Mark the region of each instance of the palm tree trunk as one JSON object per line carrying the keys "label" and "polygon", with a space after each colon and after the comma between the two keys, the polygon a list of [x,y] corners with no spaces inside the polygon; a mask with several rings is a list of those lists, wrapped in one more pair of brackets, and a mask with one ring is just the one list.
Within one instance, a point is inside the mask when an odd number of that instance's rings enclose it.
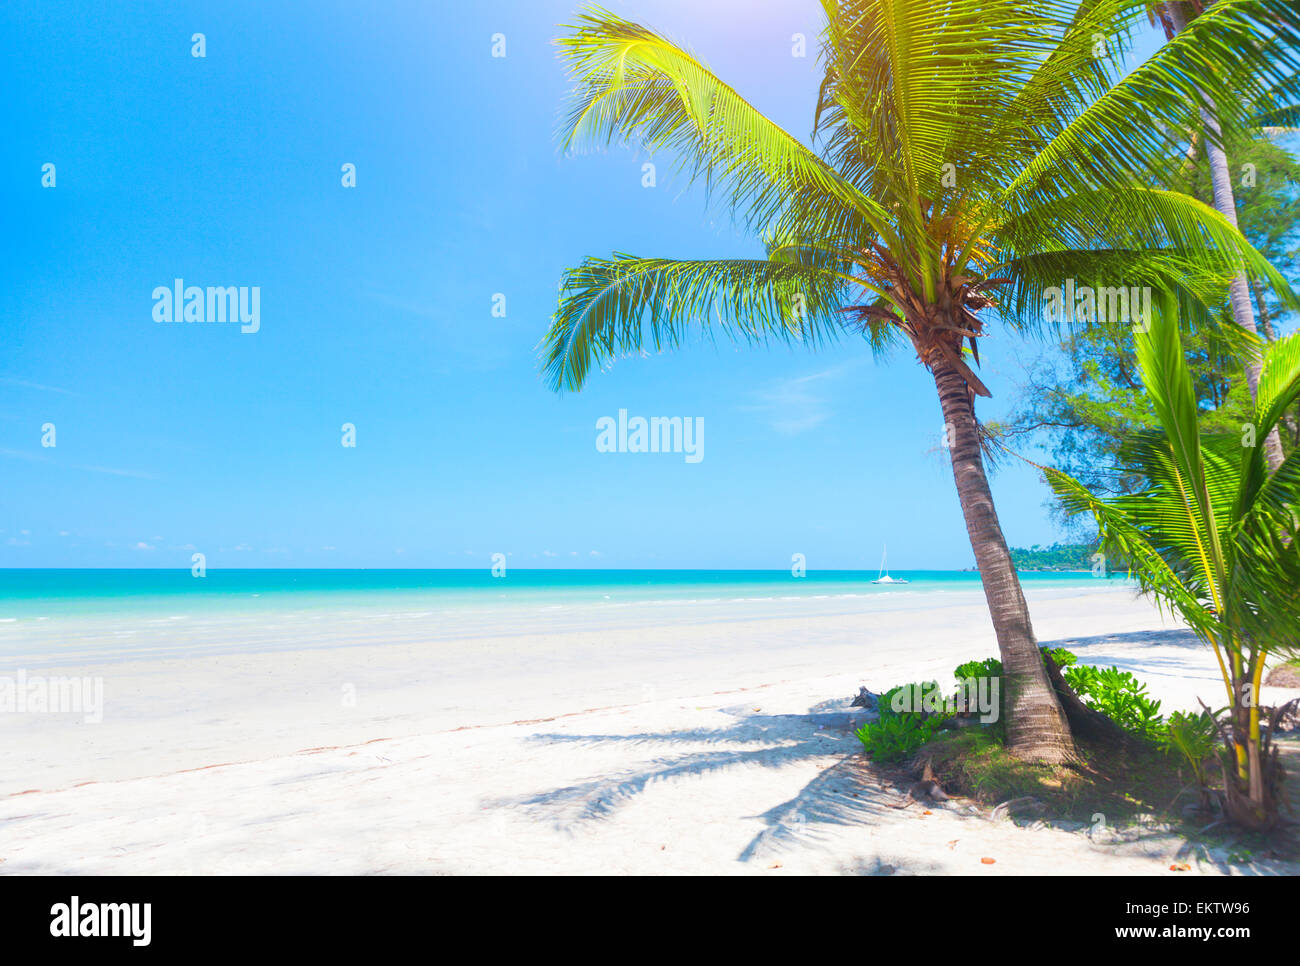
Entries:
{"label": "palm tree trunk", "polygon": [[[1239,227],[1230,169],[1222,143],[1221,129],[1215,104],[1206,96],[1205,104],[1200,111],[1202,123],[1205,129],[1205,147],[1210,169],[1214,207],[1235,228]],[[1229,289],[1231,308],[1235,323],[1253,335],[1258,334],[1246,273],[1240,269],[1231,281]],[[1264,441],[1266,461],[1271,471],[1276,471],[1283,459],[1283,452],[1278,432],[1274,427]],[[1189,23],[1182,2],[1169,2],[1163,4],[1176,33],[1182,32]],[[1245,373],[1252,401],[1256,398],[1262,365],[1257,355],[1246,361]]]}
{"label": "palm tree trunk", "polygon": [[1006,746],[1010,752],[1027,759],[1058,763],[1076,758],[1069,726],[1046,674],[1032,627],[1028,608],[996,513],[983,462],[972,396],[965,379],[944,360],[935,360],[932,369],[945,423],[956,487],[999,646],[1004,675],[1006,722]]}
{"label": "palm tree trunk", "polygon": [[1265,300],[1265,293],[1261,284],[1256,280],[1251,280],[1251,288],[1255,298],[1255,302],[1258,307],[1258,314],[1260,325],[1265,341],[1271,343],[1276,341],[1276,334],[1272,324]]}

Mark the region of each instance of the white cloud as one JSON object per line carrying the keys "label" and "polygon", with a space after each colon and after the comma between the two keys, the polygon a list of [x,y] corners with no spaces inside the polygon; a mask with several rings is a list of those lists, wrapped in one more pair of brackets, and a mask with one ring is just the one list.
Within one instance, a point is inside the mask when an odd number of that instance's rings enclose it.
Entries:
{"label": "white cloud", "polygon": [[771,428],[782,435],[794,435],[811,430],[825,422],[831,415],[828,396],[823,390],[825,384],[838,378],[844,371],[861,364],[855,360],[822,371],[778,381],[768,389],[754,394],[758,401],[755,405],[739,407],[743,410],[768,414]]}
{"label": "white cloud", "polygon": [[9,377],[0,377],[0,383],[42,391],[71,395],[80,395],[73,391],[53,386],[30,382]]}
{"label": "white cloud", "polygon": [[[151,474],[138,471],[93,465],[88,465],[69,463],[54,463],[57,465],[77,470],[150,480],[155,480],[159,478]],[[4,448],[0,448],[0,456],[42,463],[53,463],[49,457],[42,455]]]}

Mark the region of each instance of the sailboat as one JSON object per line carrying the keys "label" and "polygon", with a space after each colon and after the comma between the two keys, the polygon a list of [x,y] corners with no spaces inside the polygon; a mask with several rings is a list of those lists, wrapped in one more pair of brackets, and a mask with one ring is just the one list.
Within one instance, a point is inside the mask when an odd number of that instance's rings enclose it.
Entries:
{"label": "sailboat", "polygon": [[871,582],[874,584],[906,584],[910,582],[903,578],[893,578],[889,575],[886,564],[887,552],[887,545],[882,548],[882,557],[879,575],[877,579]]}

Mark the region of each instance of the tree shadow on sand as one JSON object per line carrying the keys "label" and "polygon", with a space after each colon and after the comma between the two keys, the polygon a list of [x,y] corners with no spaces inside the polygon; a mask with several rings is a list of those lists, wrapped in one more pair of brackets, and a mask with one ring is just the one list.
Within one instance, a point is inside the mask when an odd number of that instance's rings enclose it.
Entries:
{"label": "tree shadow on sand", "polygon": [[[861,746],[853,730],[865,715],[841,710],[814,710],[807,714],[766,715],[745,713],[738,709],[722,709],[736,718],[732,725],[718,729],[703,728],[632,734],[541,734],[528,740],[549,745],[632,745],[663,750],[646,762],[618,774],[527,796],[493,802],[491,807],[521,807],[552,822],[557,829],[569,831],[584,823],[606,819],[656,782],[700,776],[728,769],[752,767],[777,768],[806,759],[834,756],[839,760],[822,770],[790,799],[754,817],[765,824],[736,858],[744,863],[762,851],[825,838],[825,826],[864,824],[914,802],[876,780],[860,756]],[[845,707],[842,701],[821,706]],[[688,750],[676,750],[686,745],[701,746]]]}
{"label": "tree shadow on sand", "polygon": [[[735,860],[743,862],[825,842],[835,827],[870,825],[897,818],[899,809],[945,809],[964,821],[982,822],[981,812],[958,802],[922,804],[911,799],[864,760],[854,730],[865,714],[846,710],[847,701],[827,701],[806,714],[759,714],[741,706],[721,710],[734,718],[728,726],[626,734],[538,734],[526,740],[543,745],[599,747],[613,745],[646,749],[646,761],[606,776],[545,791],[484,802],[486,808],[517,809],[564,832],[608,820],[657,782],[694,778],[735,768],[778,768],[810,759],[834,758],[790,798],[757,815],[742,817],[759,820],[763,827],[742,848]],[[1239,875],[1277,875],[1295,868],[1265,859],[1230,866],[1222,849],[1211,850],[1203,843],[1181,840],[1177,851],[1178,859],[1213,865],[1221,872]],[[879,855],[867,854],[847,859],[840,871],[853,874],[888,875],[900,872]],[[924,874],[942,872],[942,863],[929,864],[908,860],[907,872]],[[1175,831],[1159,831],[1150,844],[1183,838]]]}
{"label": "tree shadow on sand", "polygon": [[[1188,629],[1173,630],[1142,631],[1068,638],[1040,642],[1040,646],[1048,648],[1062,647],[1078,656],[1081,662],[1106,667],[1113,666],[1141,677],[1145,674],[1170,675],[1216,683],[1220,680],[1213,668],[1207,668],[1197,657],[1210,654],[1209,648]],[[1123,644],[1158,645],[1159,650],[1147,650],[1137,657],[1114,656],[1089,653],[1090,649]],[[1220,684],[1212,693],[1217,698],[1221,688]]]}

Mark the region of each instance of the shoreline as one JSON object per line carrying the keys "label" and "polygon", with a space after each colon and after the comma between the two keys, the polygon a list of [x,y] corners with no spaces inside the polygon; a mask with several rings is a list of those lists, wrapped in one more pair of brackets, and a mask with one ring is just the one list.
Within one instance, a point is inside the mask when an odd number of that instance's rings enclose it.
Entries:
{"label": "shoreline", "polygon": [[[860,684],[878,690],[910,680],[949,679],[956,663],[997,653],[986,611],[975,606],[583,631],[423,645],[412,642],[167,659],[79,668],[106,676],[105,723],[85,726],[55,715],[10,716],[0,791],[0,820],[7,829],[0,873],[189,873],[606,872],[759,873],[919,872],[1119,874],[1168,871],[1163,857],[1182,840],[1159,834],[1103,846],[1072,830],[1013,828],[947,803],[925,816],[873,782],[852,731],[860,715],[848,703]],[[1088,594],[1032,604],[1041,643],[1070,647],[1085,663],[1112,663],[1138,674],[1170,711],[1219,686],[1212,655],[1146,603],[1127,594]],[[998,859],[986,867],[970,849]],[[1211,855],[1202,871],[1221,871]]]}

